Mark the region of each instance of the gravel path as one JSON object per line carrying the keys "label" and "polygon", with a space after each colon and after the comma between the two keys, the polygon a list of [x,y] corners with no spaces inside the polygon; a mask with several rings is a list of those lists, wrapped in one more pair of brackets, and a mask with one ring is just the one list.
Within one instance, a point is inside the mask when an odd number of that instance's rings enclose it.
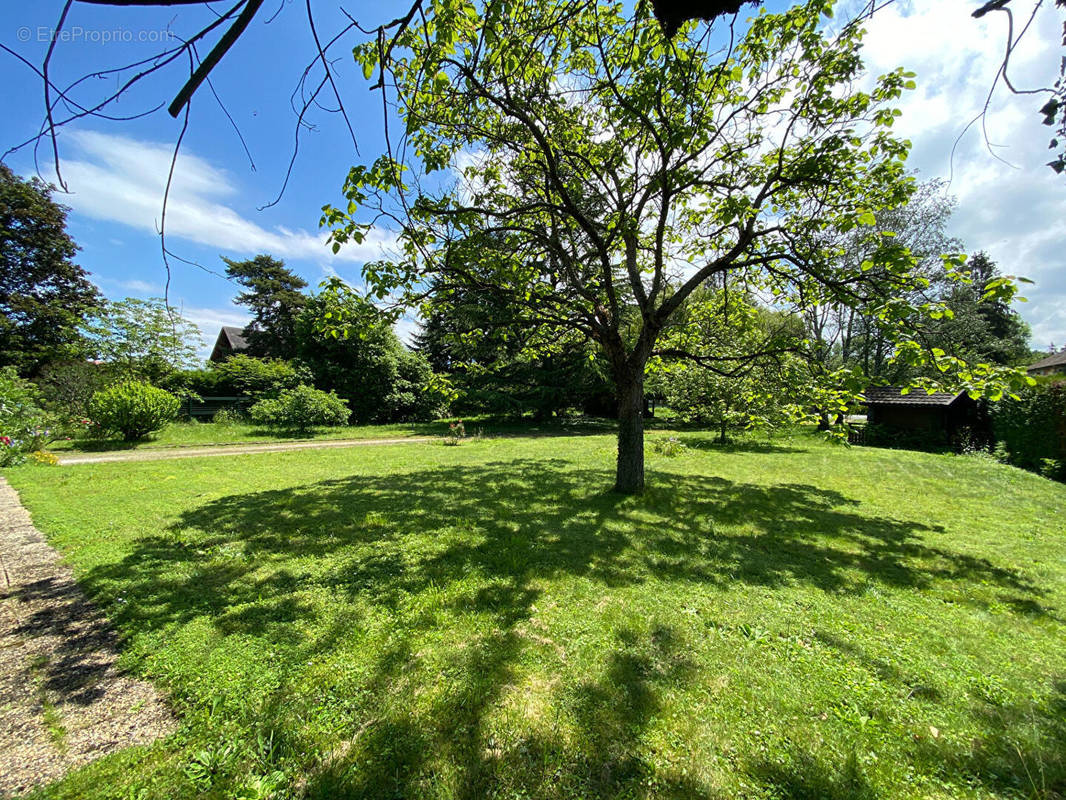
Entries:
{"label": "gravel path", "polygon": [[150,684],[121,674],[116,666],[118,644],[116,636],[99,612],[89,603],[58,556],[33,525],[16,492],[0,476],[0,798],[19,794],[61,777],[68,770],[128,746],[147,744],[173,731],[176,725],[160,694]]}
{"label": "gravel path", "polygon": [[345,440],[328,440],[249,445],[243,444],[126,451],[109,453],[59,456],[59,465],[73,465],[111,462],[144,461],[220,456],[229,456],[258,453],[282,452],[292,450],[314,449],[432,442],[440,441],[440,437],[404,437],[404,438]]}

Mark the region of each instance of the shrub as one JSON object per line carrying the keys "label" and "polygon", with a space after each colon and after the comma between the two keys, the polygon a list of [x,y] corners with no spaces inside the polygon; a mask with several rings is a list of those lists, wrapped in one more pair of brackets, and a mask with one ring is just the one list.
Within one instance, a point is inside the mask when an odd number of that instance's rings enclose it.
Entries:
{"label": "shrub", "polygon": [[178,398],[166,391],[142,382],[129,381],[96,393],[90,402],[90,415],[103,431],[120,434],[125,441],[134,441],[162,428],[177,415],[180,405]]}
{"label": "shrub", "polygon": [[395,377],[390,390],[383,400],[379,419],[384,421],[401,422],[429,421],[440,417],[447,413],[447,399],[435,385],[433,371],[427,359],[422,354],[402,349],[397,356]]}
{"label": "shrub", "polygon": [[246,415],[237,407],[227,407],[221,409],[215,413],[212,419],[213,423],[222,426],[229,426],[241,424],[246,422]]}
{"label": "shrub", "polygon": [[27,453],[39,449],[53,438],[53,433],[56,429],[54,422],[41,407],[41,399],[36,386],[19,377],[14,367],[0,368],[0,466],[9,466],[23,462]]}
{"label": "shrub", "polygon": [[49,408],[73,418],[85,418],[88,414],[89,404],[94,394],[107,388],[118,380],[113,367],[84,360],[53,361],[42,368],[35,379],[43,397]]}
{"label": "shrub", "polygon": [[1066,462],[1066,381],[1052,384],[1041,383],[1022,392],[1019,400],[1005,399],[992,405],[991,412],[993,431],[997,443],[997,452],[1013,465],[1059,479],[1065,478],[1055,462]]}
{"label": "shrub", "polygon": [[317,426],[332,426],[346,424],[350,414],[347,404],[333,392],[325,392],[304,384],[284,391],[276,397],[261,400],[250,408],[249,415],[254,423],[271,427],[301,432],[309,430]]}
{"label": "shrub", "polygon": [[293,388],[310,380],[310,373],[303,367],[286,360],[257,358],[242,354],[236,354],[222,362],[210,365],[207,369],[191,370],[175,374],[165,387],[177,393],[188,392],[204,396],[246,396],[258,399],[277,396],[280,391]]}

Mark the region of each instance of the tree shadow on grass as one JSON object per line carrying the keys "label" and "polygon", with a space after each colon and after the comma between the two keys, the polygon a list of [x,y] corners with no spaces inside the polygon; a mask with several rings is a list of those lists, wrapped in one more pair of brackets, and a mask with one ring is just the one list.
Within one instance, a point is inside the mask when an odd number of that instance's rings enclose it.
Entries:
{"label": "tree shadow on grass", "polygon": [[[248,635],[285,648],[294,669],[340,647],[358,622],[319,619],[304,590],[329,593],[339,606],[378,608],[398,620],[384,649],[360,655],[369,662],[360,696],[367,699],[343,744],[300,765],[302,793],[315,797],[390,797],[438,794],[433,785],[449,784],[452,797],[482,797],[506,783],[535,797],[709,796],[696,779],[664,771],[649,761],[641,740],[665,687],[684,682],[690,670],[676,634],[668,626],[652,624],[648,631],[619,630],[604,673],[552,697],[566,709],[577,733],[569,738],[533,731],[520,741],[495,741],[485,719],[508,690],[546,579],[570,576],[617,588],[664,580],[728,588],[739,583],[765,587],[803,585],[829,593],[862,594],[873,584],[919,589],[954,584],[961,595],[1003,591],[1035,603],[1043,591],[1012,569],[939,546],[940,527],[868,514],[859,502],[834,491],[803,484],[760,485],[660,471],[645,495],[630,498],[593,489],[610,482],[605,471],[577,469],[567,461],[521,459],[475,466],[456,465],[388,475],[357,475],[295,487],[221,497],[183,512],[164,534],[146,536],[118,563],[96,566],[82,580],[92,593],[122,592],[128,601],[113,610],[113,619],[127,632],[206,618],[222,633]],[[851,773],[822,778],[800,752],[791,767],[757,764],[751,777],[787,797],[860,796],[870,791]],[[469,613],[485,621],[460,644],[449,646],[447,691],[435,691],[432,668],[422,665],[421,643]],[[299,709],[281,698],[275,708],[256,711],[256,723],[292,731],[300,726]],[[433,608],[411,611],[411,598],[442,592]]]}
{"label": "tree shadow on grass", "polygon": [[776,441],[765,439],[756,439],[748,437],[730,439],[724,444],[714,439],[689,435],[680,435],[678,440],[687,447],[692,449],[726,453],[793,454],[809,452],[809,448],[805,448],[801,444],[785,439]]}

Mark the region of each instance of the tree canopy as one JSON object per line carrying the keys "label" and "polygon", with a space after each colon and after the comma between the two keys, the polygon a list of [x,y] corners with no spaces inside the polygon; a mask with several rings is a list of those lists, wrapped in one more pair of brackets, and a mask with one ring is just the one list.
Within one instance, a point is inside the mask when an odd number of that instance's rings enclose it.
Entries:
{"label": "tree canopy", "polygon": [[251,259],[240,261],[224,258],[227,276],[248,290],[237,296],[236,303],[249,308],[254,318],[244,329],[249,355],[288,359],[295,354],[295,320],[307,302],[307,297],[302,292],[309,284],[286,267],[284,262],[265,254],[260,254]]}
{"label": "tree canopy", "polygon": [[37,178],[21,179],[6,165],[0,164],[0,365],[14,365],[24,374],[33,373],[47,360],[69,354],[80,338],[78,329],[87,313],[99,305],[101,297],[84,270],[72,261],[78,248],[66,230],[67,209],[52,199],[52,189]]}
{"label": "tree canopy", "polygon": [[88,349],[91,356],[102,361],[120,375],[129,379],[142,379],[157,382],[176,371],[193,367],[198,363],[197,352],[202,343],[199,328],[158,298],[146,300],[127,298],[120,301],[107,301],[90,318],[85,328]]}

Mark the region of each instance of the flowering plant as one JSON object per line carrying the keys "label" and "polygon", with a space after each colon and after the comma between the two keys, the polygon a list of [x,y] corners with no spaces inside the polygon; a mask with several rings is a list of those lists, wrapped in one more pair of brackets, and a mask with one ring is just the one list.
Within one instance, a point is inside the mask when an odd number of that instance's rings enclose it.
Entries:
{"label": "flowering plant", "polygon": [[450,445],[459,445],[462,439],[466,437],[465,427],[461,419],[456,422],[449,424],[449,430],[444,443]]}

